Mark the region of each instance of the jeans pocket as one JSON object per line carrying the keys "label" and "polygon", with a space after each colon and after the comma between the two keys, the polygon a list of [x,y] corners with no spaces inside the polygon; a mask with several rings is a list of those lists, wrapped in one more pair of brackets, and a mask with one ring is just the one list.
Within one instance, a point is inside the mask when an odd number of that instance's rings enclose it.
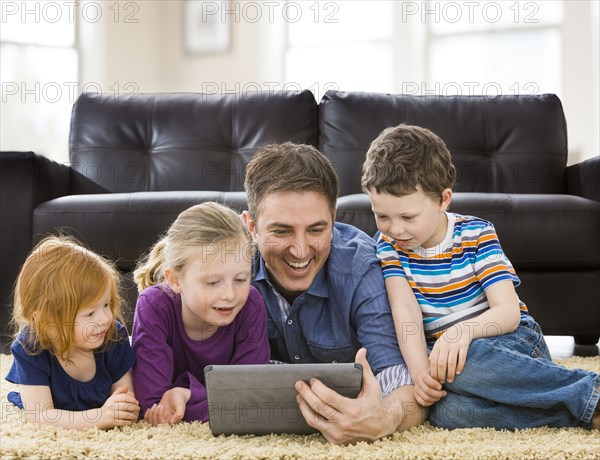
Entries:
{"label": "jeans pocket", "polygon": [[532,357],[537,358],[543,358],[548,360],[552,360],[549,349],[547,345],[543,336],[542,335],[541,339],[536,346],[533,353],[532,352]]}
{"label": "jeans pocket", "polygon": [[526,340],[528,347],[531,351],[529,354],[532,358],[542,358],[550,360],[551,359],[550,354],[541,329],[532,317],[528,316],[522,319],[519,329],[519,335],[521,336],[521,340]]}

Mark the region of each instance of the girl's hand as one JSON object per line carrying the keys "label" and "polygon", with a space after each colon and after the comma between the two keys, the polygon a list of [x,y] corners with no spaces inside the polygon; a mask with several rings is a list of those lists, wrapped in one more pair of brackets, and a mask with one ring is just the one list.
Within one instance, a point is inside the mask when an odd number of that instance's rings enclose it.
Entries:
{"label": "girl's hand", "polygon": [[165,410],[163,406],[159,404],[155,404],[147,410],[144,416],[144,420],[151,424],[151,425],[156,426],[160,424],[168,424],[168,419],[166,415]]}
{"label": "girl's hand", "polygon": [[455,376],[461,373],[465,365],[468,349],[472,339],[469,331],[458,323],[447,329],[441,337],[436,342],[429,357],[430,367],[430,373],[432,378],[443,384],[446,381],[453,382]]}
{"label": "girl's hand", "polygon": [[416,377],[414,382],[415,386],[414,393],[417,403],[424,407],[431,406],[442,398],[446,396],[446,392],[443,391],[441,383],[436,380],[431,376],[429,367],[420,372]]}
{"label": "girl's hand", "polygon": [[161,424],[172,424],[179,423],[183,418],[186,406],[191,394],[189,389],[178,387],[176,387],[169,390],[164,393],[159,404],[155,404],[145,412],[144,419],[154,426]]}
{"label": "girl's hand", "polygon": [[129,391],[128,385],[124,385],[115,390],[102,407],[100,420],[98,424],[98,428],[105,429],[111,428],[117,426],[131,425],[137,421],[140,409],[138,402]]}

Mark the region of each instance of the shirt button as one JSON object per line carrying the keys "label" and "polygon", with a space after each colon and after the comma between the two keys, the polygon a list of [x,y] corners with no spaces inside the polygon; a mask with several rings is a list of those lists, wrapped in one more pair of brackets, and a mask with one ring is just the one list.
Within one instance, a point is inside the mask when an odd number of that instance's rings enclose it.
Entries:
{"label": "shirt button", "polygon": [[292,318],[291,320],[290,318],[287,322],[288,325],[291,325],[293,322]]}
{"label": "shirt button", "polygon": [[294,357],[296,360],[300,360],[300,356],[299,355],[295,355]]}

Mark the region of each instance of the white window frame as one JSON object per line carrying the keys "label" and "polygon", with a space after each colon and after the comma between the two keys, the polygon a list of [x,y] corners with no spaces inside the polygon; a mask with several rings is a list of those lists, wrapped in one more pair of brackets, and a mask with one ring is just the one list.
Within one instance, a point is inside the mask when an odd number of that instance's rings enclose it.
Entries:
{"label": "white window frame", "polygon": [[[51,2],[53,8],[61,8],[60,14],[69,18],[69,23],[73,25],[73,42],[69,45],[63,45],[34,42],[23,42],[0,38],[0,47],[7,45],[19,48],[23,51],[32,47],[46,49],[72,50],[75,54],[76,62],[73,81],[65,82],[52,82],[44,85],[38,84],[28,86],[23,81],[7,82],[1,77],[3,90],[8,89],[12,92],[17,91],[16,97],[20,97],[23,102],[32,99],[52,103],[56,97],[62,103],[69,104],[69,109],[79,93],[80,86],[79,81],[81,70],[81,55],[79,45],[79,23],[78,19],[80,12],[79,2],[69,2],[65,3]],[[68,162],[68,148],[69,122],[68,119],[64,126],[65,144],[60,146],[60,150],[54,150],[48,147],[52,141],[48,139],[40,139],[27,145],[14,145],[2,143],[0,150],[27,151],[31,150],[38,154],[43,155],[62,163]],[[32,14],[34,21],[44,20],[43,14],[45,5],[44,1],[37,0],[33,2],[12,2],[19,8],[26,8],[28,12],[25,16],[25,20],[31,20]],[[2,100],[3,106],[6,98],[11,97],[7,94],[2,94]],[[28,120],[32,125],[36,123],[35,119]],[[19,10],[17,14],[22,16],[23,12]],[[2,21],[8,19],[3,17]]]}

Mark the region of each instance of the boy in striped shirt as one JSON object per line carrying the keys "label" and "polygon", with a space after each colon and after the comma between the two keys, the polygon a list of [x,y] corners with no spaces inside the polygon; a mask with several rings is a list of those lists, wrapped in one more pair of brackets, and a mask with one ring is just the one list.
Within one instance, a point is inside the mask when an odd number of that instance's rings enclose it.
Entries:
{"label": "boy in striped shirt", "polygon": [[582,370],[570,370],[552,363],[542,332],[514,290],[520,281],[501,247],[493,225],[482,219],[448,212],[456,173],[450,154],[442,140],[429,130],[414,126],[400,125],[385,130],[372,142],[363,165],[362,188],[369,197],[380,234],[377,246],[400,347],[415,385],[415,396],[418,403],[430,408],[430,422],[438,427],[450,428],[493,427],[499,429],[518,429],[542,426],[600,428],[600,375]]}

